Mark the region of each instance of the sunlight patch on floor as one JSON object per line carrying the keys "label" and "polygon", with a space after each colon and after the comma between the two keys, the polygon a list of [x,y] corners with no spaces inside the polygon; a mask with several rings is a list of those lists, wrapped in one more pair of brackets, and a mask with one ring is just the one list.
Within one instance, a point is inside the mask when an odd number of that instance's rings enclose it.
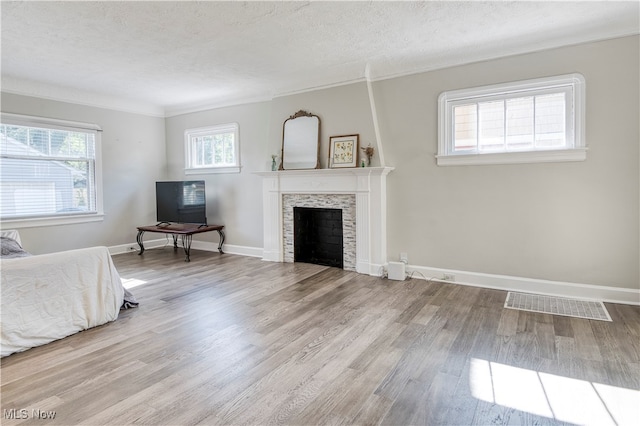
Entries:
{"label": "sunlight patch on floor", "polygon": [[147,283],[147,281],[137,279],[133,278],[125,278],[121,277],[121,278],[123,285],[126,289],[130,289]]}
{"label": "sunlight patch on floor", "polygon": [[607,385],[515,367],[495,362],[472,358],[469,381],[472,394],[475,398],[492,403],[560,421],[578,424],[609,425],[640,425],[640,391]]}

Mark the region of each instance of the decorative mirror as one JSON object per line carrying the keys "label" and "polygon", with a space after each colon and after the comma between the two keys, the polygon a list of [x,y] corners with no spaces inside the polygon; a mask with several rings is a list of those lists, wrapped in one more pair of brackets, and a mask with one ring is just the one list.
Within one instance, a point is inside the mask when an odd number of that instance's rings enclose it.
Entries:
{"label": "decorative mirror", "polygon": [[313,169],[319,168],[319,141],[320,119],[318,116],[302,110],[300,110],[286,120],[283,125],[283,138],[280,170]]}

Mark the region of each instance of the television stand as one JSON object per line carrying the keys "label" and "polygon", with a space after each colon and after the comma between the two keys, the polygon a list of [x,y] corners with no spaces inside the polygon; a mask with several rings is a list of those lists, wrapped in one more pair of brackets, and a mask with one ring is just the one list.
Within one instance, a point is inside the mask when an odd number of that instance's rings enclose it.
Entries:
{"label": "television stand", "polygon": [[218,251],[224,255],[222,248],[225,238],[224,230],[224,225],[209,225],[187,224],[162,224],[137,227],[138,232],[137,237],[137,242],[140,247],[139,255],[142,255],[145,250],[143,243],[143,236],[145,232],[151,232],[168,234],[172,234],[174,245],[174,251],[178,250],[178,245],[177,240],[180,235],[182,244],[185,251],[186,257],[185,261],[190,263],[190,251],[193,234],[213,231],[217,231],[220,238],[218,247]]}

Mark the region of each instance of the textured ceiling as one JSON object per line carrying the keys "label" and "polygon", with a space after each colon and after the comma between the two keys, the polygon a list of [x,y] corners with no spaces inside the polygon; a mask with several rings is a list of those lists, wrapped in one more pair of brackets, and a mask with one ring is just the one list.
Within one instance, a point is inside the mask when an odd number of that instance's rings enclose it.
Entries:
{"label": "textured ceiling", "polygon": [[361,80],[368,76],[372,80],[560,46],[639,33],[639,5],[638,1],[616,2],[501,2],[385,2],[148,2],[3,2],[1,6],[2,88],[9,92],[29,94],[105,106],[127,105],[129,109],[161,114],[171,114],[204,106],[215,106],[263,99],[312,88]]}

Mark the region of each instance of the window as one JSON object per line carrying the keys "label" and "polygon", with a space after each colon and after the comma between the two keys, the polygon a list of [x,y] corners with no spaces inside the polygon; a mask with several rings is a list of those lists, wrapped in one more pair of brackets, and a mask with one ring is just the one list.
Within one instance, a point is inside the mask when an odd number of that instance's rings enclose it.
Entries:
{"label": "window", "polygon": [[185,174],[218,173],[234,173],[240,172],[238,127],[238,123],[230,123],[221,125],[185,130]]}
{"label": "window", "polygon": [[1,164],[0,197],[0,219],[14,227],[34,226],[102,220],[100,160],[100,128],[96,125],[2,113],[0,128],[0,152]]}
{"label": "window", "polygon": [[438,132],[439,142],[437,160],[437,165],[498,164],[561,161],[580,161],[586,159],[586,148],[584,140],[584,97],[585,87],[584,78],[579,74],[560,76],[444,92],[439,97],[439,113]]}

